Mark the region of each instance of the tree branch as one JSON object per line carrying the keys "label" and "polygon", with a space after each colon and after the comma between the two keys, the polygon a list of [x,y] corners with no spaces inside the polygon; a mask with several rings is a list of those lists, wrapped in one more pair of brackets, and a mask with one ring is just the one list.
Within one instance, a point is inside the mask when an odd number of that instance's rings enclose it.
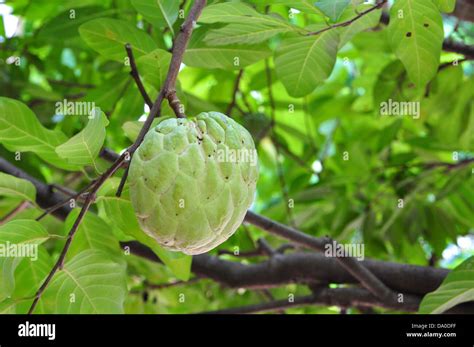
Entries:
{"label": "tree branch", "polygon": [[[315,250],[324,251],[326,245],[336,242],[329,239],[318,239],[300,231],[263,217],[252,212],[248,211],[245,218],[246,221],[262,229],[296,243]],[[337,257],[338,262],[361,283],[367,289],[376,296],[383,300],[388,302],[396,300],[396,295],[381,281],[359,262],[355,258],[349,257]]]}
{"label": "tree branch", "polygon": [[182,105],[176,93],[176,90],[172,90],[167,93],[166,97],[168,100],[170,106],[173,110],[177,118],[186,118],[186,116],[183,112],[182,109]]}
{"label": "tree branch", "polygon": [[[204,277],[211,278],[220,283],[231,288],[271,288],[293,283],[305,284],[318,282],[342,284],[358,284],[357,280],[346,271],[336,259],[325,257],[317,253],[309,252],[299,252],[295,253],[275,255],[267,260],[259,263],[245,265],[240,263],[224,260],[217,257],[206,255],[201,255],[193,257],[193,272]],[[398,292],[419,295],[423,295],[436,289],[447,275],[450,270],[373,260],[365,260],[361,263],[394,290]],[[152,256],[147,256],[146,250],[136,243],[125,243],[124,245],[130,246],[132,252],[152,260],[157,260]]]}
{"label": "tree branch", "polygon": [[[302,252],[289,254],[277,254],[266,261],[260,263],[247,265],[232,261],[227,261],[214,256],[204,254],[193,257],[192,270],[197,276],[209,278],[221,284],[231,288],[255,288],[260,289],[276,287],[292,283],[308,284],[317,282],[343,284],[357,284],[356,280],[334,259],[315,253]],[[447,275],[450,270],[373,260],[365,260],[360,262],[392,289],[400,293],[416,295],[423,295],[436,289]],[[0,157],[0,171],[28,180],[33,183],[37,191],[37,205],[44,205],[44,201],[59,201],[64,197],[51,189],[48,185],[30,176]],[[155,262],[161,262],[152,250],[136,241],[120,243],[122,247],[127,247],[133,254]],[[71,209],[66,205],[52,214],[64,221]],[[462,313],[474,313],[473,304],[461,304],[456,309]],[[384,305],[385,301],[379,299],[380,305]]]}
{"label": "tree branch", "polygon": [[[344,270],[336,260],[313,253],[298,253],[289,255],[273,257],[266,262],[250,265],[246,265],[231,261],[227,261],[204,254],[193,257],[192,270],[196,275],[212,279],[217,282],[232,288],[243,288],[258,289],[275,287],[290,283],[301,283],[305,284],[317,281],[326,283],[353,284],[358,282]],[[390,307],[408,311],[412,309],[414,297],[424,295],[436,289],[447,275],[450,270],[372,260],[367,260],[363,263],[380,278],[403,294],[402,298],[403,302],[386,301],[378,299],[374,301],[373,306]],[[122,247],[127,247],[134,254],[152,261],[161,262],[157,256],[147,247],[135,241],[121,243]],[[448,313],[474,313],[474,303],[465,303],[452,308]]]}

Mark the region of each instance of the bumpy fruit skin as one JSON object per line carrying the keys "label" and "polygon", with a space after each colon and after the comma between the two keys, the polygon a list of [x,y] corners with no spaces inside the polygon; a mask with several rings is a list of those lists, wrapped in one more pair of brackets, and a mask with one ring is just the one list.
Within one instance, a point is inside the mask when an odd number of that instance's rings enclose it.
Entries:
{"label": "bumpy fruit skin", "polygon": [[[131,201],[139,222],[143,230],[165,248],[192,255],[207,252],[228,239],[236,230],[243,220],[246,212],[253,201],[258,175],[255,146],[252,138],[246,129],[230,118],[218,112],[200,113],[195,119],[183,119],[171,118],[163,121],[149,131],[133,157],[130,165],[129,180]],[[224,156],[224,153],[253,153],[254,160],[241,156]]]}

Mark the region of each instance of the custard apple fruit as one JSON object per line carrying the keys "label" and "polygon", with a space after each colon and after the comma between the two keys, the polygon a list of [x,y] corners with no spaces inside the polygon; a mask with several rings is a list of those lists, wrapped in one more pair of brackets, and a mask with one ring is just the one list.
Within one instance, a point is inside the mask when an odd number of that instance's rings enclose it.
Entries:
{"label": "custard apple fruit", "polygon": [[258,175],[257,155],[252,137],[246,129],[232,119],[218,112],[200,113],[197,117],[185,119],[171,118],[162,121],[148,132],[140,146],[135,153],[130,164],[129,179],[131,201],[138,220],[143,230],[166,249],[177,251],[192,255],[207,252],[228,239],[236,230],[242,222],[249,207],[253,201]]}

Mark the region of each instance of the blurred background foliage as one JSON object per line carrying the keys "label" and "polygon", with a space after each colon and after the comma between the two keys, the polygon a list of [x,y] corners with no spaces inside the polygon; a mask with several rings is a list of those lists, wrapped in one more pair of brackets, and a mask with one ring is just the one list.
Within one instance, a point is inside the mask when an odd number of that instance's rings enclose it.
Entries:
{"label": "blurred background foliage", "polygon": [[[469,60],[443,67],[424,90],[415,89],[387,43],[385,26],[381,23],[371,30],[359,33],[339,50],[335,67],[328,79],[307,96],[292,98],[276,74],[274,58],[260,59],[244,68],[231,116],[247,127],[258,145],[261,172],[253,210],[316,236],[329,235],[341,242],[364,242],[366,257],[413,264],[453,267],[474,253],[474,192],[472,165],[459,165],[460,161],[472,159],[474,150],[473,65]],[[128,0],[85,0],[81,1],[15,0],[0,4],[0,95],[23,101],[31,108],[45,127],[60,130],[70,137],[82,129],[88,120],[84,117],[57,115],[55,103],[63,100],[92,101],[105,112],[109,120],[105,145],[119,153],[132,142],[124,133],[126,122],[141,120],[148,110],[129,73],[129,66],[103,57],[87,45],[78,33],[79,26],[88,21],[104,17],[124,20],[150,34],[158,48],[167,51],[183,20],[179,16],[171,27],[158,23],[151,24]],[[148,284],[173,282],[174,276],[168,268],[134,257],[127,257],[130,290],[126,304],[126,313],[183,313],[244,305],[265,299],[267,294],[276,297],[309,293],[307,288],[294,285],[273,289],[268,294],[260,291],[226,289],[209,280],[198,280],[189,284],[153,290]],[[179,94],[189,116],[212,110],[226,112],[232,100],[239,69],[216,69],[183,65],[179,77]],[[32,153],[26,153],[15,164],[42,180],[79,190],[95,174],[89,171],[79,174],[58,169],[46,164]],[[293,7],[279,1],[246,1],[263,14],[267,10],[300,27],[325,22],[322,16],[304,9],[308,1],[293,1]],[[253,250],[259,237],[265,236],[272,245],[279,246],[280,241],[251,226],[243,226],[235,235],[212,253],[237,248],[242,252]],[[380,102],[390,98],[397,100],[415,100],[421,103],[419,120],[411,117],[380,116]],[[444,18],[445,36],[469,45],[473,43],[474,26],[446,14]],[[153,99],[162,81],[154,68],[144,63],[138,67]],[[51,234],[65,235],[63,223],[49,216],[41,221]],[[0,214],[6,215],[19,201],[7,198],[0,201]],[[339,312],[333,308],[308,308],[287,310],[291,312]],[[280,34],[261,44],[273,50],[282,42]],[[17,218],[33,218],[40,213],[35,207],[23,211]],[[442,52],[441,63],[463,58],[454,53]],[[0,146],[1,155],[13,162],[13,154]],[[55,243],[47,243],[47,249],[52,254],[60,249]],[[190,1],[178,4],[185,12],[189,9]],[[163,115],[172,116],[171,108],[164,106]],[[199,29],[218,28],[220,24],[208,24]],[[241,260],[245,262],[258,262],[260,257]],[[178,298],[183,292],[186,297],[186,306]],[[223,255],[227,260],[240,261],[231,255]],[[75,20],[68,17],[72,8],[75,12]]]}

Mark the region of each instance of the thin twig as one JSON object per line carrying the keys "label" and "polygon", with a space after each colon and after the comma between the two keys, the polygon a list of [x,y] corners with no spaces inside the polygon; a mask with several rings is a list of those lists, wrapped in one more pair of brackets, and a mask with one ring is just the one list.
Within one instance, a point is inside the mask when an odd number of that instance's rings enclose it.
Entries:
{"label": "thin twig", "polygon": [[262,252],[263,253],[271,257],[272,255],[273,257],[276,253],[275,249],[263,238],[259,238],[257,241],[258,246],[259,248]]}
{"label": "thin twig", "polygon": [[55,274],[58,270],[62,268],[64,264],[64,260],[68,251],[74,236],[78,229],[79,225],[84,217],[93,200],[91,197],[88,197],[79,215],[76,219],[73,226],[68,234],[66,244],[61,252],[60,256],[45,280],[44,281],[41,286],[35,294],[33,302],[28,311],[28,314],[32,314],[40,299],[42,294],[45,290]]}
{"label": "thin twig", "polygon": [[457,66],[457,65],[470,60],[466,59],[468,58],[463,58],[461,59],[455,60],[450,62],[446,62],[440,65],[438,69],[438,72],[443,70],[449,67],[453,66]]}
{"label": "thin twig", "polygon": [[287,250],[294,250],[298,247],[292,244],[284,244],[280,246],[276,249],[276,252],[280,254],[284,254]]}
{"label": "thin twig", "polygon": [[[466,58],[461,58],[463,59],[455,60],[450,62],[446,62],[438,66],[438,73],[445,69],[450,67],[453,66],[457,66],[457,65],[467,61],[470,61]],[[424,96],[428,98],[431,92],[431,89],[433,81],[432,79],[426,86]]]}
{"label": "thin twig", "polygon": [[329,30],[339,27],[345,27],[350,25],[357,20],[366,15],[377,9],[381,8],[387,1],[388,0],[384,0],[372,7],[362,12],[361,12],[356,16],[351,19],[344,22],[339,23],[332,25],[320,30],[308,33],[307,35],[318,35]]}
{"label": "thin twig", "polygon": [[294,162],[302,168],[306,170],[309,174],[314,175],[312,174],[317,174],[304,160],[292,152],[284,145],[273,135],[272,140],[286,156],[293,160]]}
{"label": "thin twig", "polygon": [[145,102],[148,106],[150,109],[153,105],[153,103],[146,91],[140,77],[133,53],[131,45],[128,43],[125,45],[125,49],[127,53],[129,60],[131,71],[130,73],[134,80]]}
{"label": "thin twig", "polygon": [[94,182],[93,180],[91,183],[72,196],[68,196],[67,198],[48,208],[44,210],[42,214],[36,218],[36,221],[38,221],[45,217],[47,215],[52,213],[68,203],[72,200],[79,200],[80,197],[87,192],[87,190],[93,186]]}
{"label": "thin twig", "polygon": [[239,91],[239,87],[241,79],[243,75],[244,70],[242,69],[240,69],[235,81],[234,86],[232,93],[232,96],[231,101],[228,106],[226,110],[226,115],[230,117],[233,109],[236,105],[237,95]]}
{"label": "thin twig", "polygon": [[[67,238],[65,245],[63,248],[57,261],[37,292],[35,293],[33,302],[27,314],[32,314],[40,299],[43,293],[51,281],[56,272],[63,268],[65,258],[74,237],[78,229],[80,224],[85,216],[91,205],[95,201],[96,193],[105,181],[112,176],[121,165],[121,157],[114,163],[113,163],[105,173],[95,181],[92,182],[90,186],[90,190],[87,194],[84,204],[79,214],[69,232]],[[89,188],[89,186],[85,189]]]}
{"label": "thin twig", "polygon": [[28,201],[27,200],[20,202],[15,208],[3,217],[2,217],[0,221],[0,225],[2,225],[6,223],[12,219],[18,214],[30,206],[32,204]]}
{"label": "thin twig", "polygon": [[116,192],[116,197],[120,197],[123,191],[123,189],[125,185],[126,181],[128,177],[129,171],[129,166],[127,166],[123,174],[120,182]]}
{"label": "thin twig", "polygon": [[52,186],[51,187],[56,190],[64,194],[70,196],[68,197],[72,197],[77,194],[75,191],[66,187],[64,187],[60,185],[54,183],[50,185]]}

